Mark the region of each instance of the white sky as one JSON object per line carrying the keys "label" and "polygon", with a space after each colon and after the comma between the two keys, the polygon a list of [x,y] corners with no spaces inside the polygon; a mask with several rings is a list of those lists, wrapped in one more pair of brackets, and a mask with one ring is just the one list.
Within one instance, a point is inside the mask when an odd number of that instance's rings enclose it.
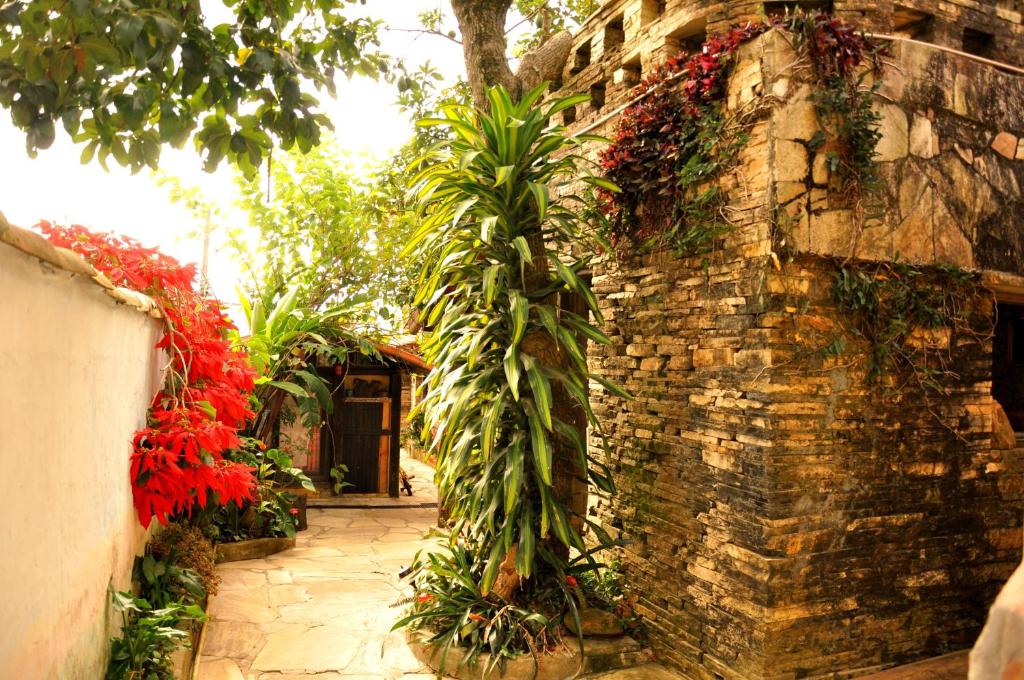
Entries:
{"label": "white sky", "polygon": [[[172,203],[148,170],[132,175],[111,159],[108,174],[95,161],[85,167],[79,163],[80,151],[59,128],[55,144],[31,160],[25,152],[24,135],[11,124],[8,112],[0,110],[0,209],[12,224],[29,228],[43,218],[58,223],[78,223],[95,230],[126,234],[189,263],[201,260],[201,243],[186,239],[185,234],[197,226],[186,207]],[[366,79],[346,80],[340,76],[336,100],[323,93],[320,104],[334,122],[337,146],[369,164],[389,157],[410,135],[412,123],[395,108],[395,86]],[[404,57],[410,71],[427,59],[453,81],[464,70],[461,46],[442,38],[398,31],[382,31],[382,50],[394,56]],[[203,172],[200,159],[189,143],[183,151],[166,148],[161,157],[161,170],[181,178],[186,185],[199,185],[225,208],[230,206],[236,194],[230,170],[225,165],[213,175]],[[381,19],[393,28],[417,28],[417,13],[442,6],[449,17],[448,0],[367,0],[365,6],[353,5],[352,16],[363,14]],[[230,305],[236,303],[237,267],[226,255],[213,251],[210,258],[210,279],[214,294]],[[235,210],[235,219],[245,219]]]}

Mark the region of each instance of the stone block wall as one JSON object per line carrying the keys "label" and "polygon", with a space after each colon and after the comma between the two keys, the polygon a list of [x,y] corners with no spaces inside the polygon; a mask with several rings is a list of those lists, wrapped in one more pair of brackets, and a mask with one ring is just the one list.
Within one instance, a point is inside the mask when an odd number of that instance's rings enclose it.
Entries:
{"label": "stone block wall", "polygon": [[[949,2],[930,0],[788,0],[714,2],[710,0],[606,0],[577,33],[559,85],[566,91],[591,93],[593,100],[566,112],[566,123],[594,121],[628,99],[631,89],[669,56],[698,47],[706,37],[745,21],[752,21],[796,7],[833,10],[836,15],[868,30],[879,34],[903,36],[972,53],[1009,64],[1024,66],[1024,3],[1020,0],[953,0]],[[952,79],[938,79],[932,83],[953,83]],[[964,87],[970,87],[971,80],[963,80]]]}
{"label": "stone block wall", "polygon": [[1024,76],[1008,74],[969,59],[912,43],[894,43],[874,107],[879,114],[882,137],[877,149],[878,168],[883,181],[881,193],[867,197],[871,212],[881,209],[881,216],[862,229],[848,202],[830,191],[824,150],[813,151],[810,142],[820,129],[810,96],[812,89],[796,55],[779,35],[768,40],[761,60],[763,81],[757,88],[777,99],[772,119],[773,190],[780,244],[800,252],[869,259],[899,259],[916,263],[942,262],[962,267],[1024,273],[1024,233],[1018,227],[1018,217],[1024,210],[1024,109]]}
{"label": "stone block wall", "polygon": [[[592,277],[613,345],[590,347],[591,370],[629,389],[635,398],[627,402],[590,386],[620,492],[612,498],[594,497],[590,511],[611,533],[631,541],[618,555],[658,656],[693,679],[804,678],[862,673],[970,645],[997,590],[1020,560],[1024,481],[1020,450],[998,451],[991,446],[991,297],[975,301],[973,333],[948,334],[938,341],[955,373],[935,395],[907,386],[894,374],[879,386],[866,382],[865,347],[852,339],[840,357],[825,360],[811,350],[849,323],[831,303],[830,286],[838,262],[848,256],[889,259],[898,251],[919,264],[941,262],[1008,273],[1011,289],[1024,269],[1014,216],[1021,200],[1016,151],[1020,80],[995,69],[923,47],[899,46],[876,106],[883,112],[882,165],[887,187],[882,224],[854,238],[852,215],[830,202],[827,176],[804,145],[817,127],[796,57],[783,35],[775,31],[741,48],[728,90],[728,109],[754,105],[762,111],[734,168],[721,178],[734,228],[708,253],[684,259],[663,251],[599,264]],[[613,135],[615,120],[608,102],[626,102],[625,90],[606,89],[604,107],[579,107],[572,127]],[[564,91],[586,91],[610,53],[590,64],[566,79]],[[650,28],[640,53],[655,54]],[[607,3],[592,21],[609,16],[616,5]]]}

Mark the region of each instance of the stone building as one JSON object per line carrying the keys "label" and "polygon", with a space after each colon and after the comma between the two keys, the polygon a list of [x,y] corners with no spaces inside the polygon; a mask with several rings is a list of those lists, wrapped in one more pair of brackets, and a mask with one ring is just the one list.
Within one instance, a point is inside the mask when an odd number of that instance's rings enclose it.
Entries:
{"label": "stone building", "polygon": [[[592,278],[614,344],[590,348],[591,369],[627,388],[636,398],[626,401],[594,388],[595,409],[606,435],[619,492],[612,498],[593,498],[590,510],[609,531],[631,541],[619,557],[659,656],[689,677],[704,679],[847,677],[971,645],[999,588],[1021,560],[1024,483],[1016,438],[998,428],[1004,409],[1015,427],[1024,429],[1024,399],[1018,386],[1024,363],[1024,192],[1024,75],[1004,65],[1024,64],[1021,13],[1008,2],[837,2],[827,8],[873,32],[915,39],[893,41],[875,103],[883,135],[877,147],[882,215],[868,222],[830,189],[830,171],[813,141],[820,127],[809,94],[808,69],[784,32],[772,31],[740,48],[728,87],[727,113],[751,106],[760,111],[734,167],[718,179],[729,198],[730,229],[708,252],[685,258],[666,251],[624,256],[596,267]],[[610,0],[580,28],[563,75],[562,92],[590,92],[592,101],[565,112],[568,127],[614,136],[618,109],[632,97],[631,88],[669,55],[700,44],[708,32],[779,10],[787,3]],[[915,266],[952,265],[970,273],[963,324],[937,332],[908,331],[905,341],[945,367],[931,388],[896,372],[869,380],[869,346],[831,293],[836,274],[846,264],[898,260]],[[841,351],[821,352],[835,338],[843,338]]]}

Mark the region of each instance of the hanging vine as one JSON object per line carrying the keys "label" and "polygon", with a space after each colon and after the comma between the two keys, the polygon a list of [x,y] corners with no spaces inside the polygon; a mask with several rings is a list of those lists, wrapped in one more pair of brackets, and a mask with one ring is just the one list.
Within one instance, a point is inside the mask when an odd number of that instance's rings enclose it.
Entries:
{"label": "hanging vine", "polygon": [[[880,116],[872,107],[873,98],[881,84],[882,68],[881,57],[887,53],[882,45],[870,39],[850,25],[830,15],[817,13],[806,15],[797,13],[780,23],[793,37],[794,49],[806,55],[812,66],[816,82],[811,97],[821,129],[809,143],[810,152],[824,152],[831,179],[831,190],[841,196],[864,216],[864,200],[876,194],[881,185],[881,180],[875,160],[877,145],[882,136],[879,128]],[[870,68],[861,68],[866,63]]]}
{"label": "hanging vine", "polygon": [[850,323],[844,325],[845,333],[860,339],[868,345],[867,380],[876,384],[885,376],[901,376],[911,379],[925,391],[941,391],[941,378],[952,375],[949,360],[955,336],[983,336],[975,327],[974,320],[984,290],[973,274],[957,267],[946,265],[917,266],[900,262],[846,262],[839,265],[833,276],[831,300]]}
{"label": "hanging vine", "polygon": [[[644,98],[623,112],[614,141],[600,153],[605,176],[623,189],[620,193],[604,192],[601,198],[610,223],[610,240],[615,246],[670,247],[680,254],[699,253],[731,226],[723,211],[728,197],[714,180],[733,165],[747,140],[746,131],[751,112],[726,113],[724,103],[734,52],[747,42],[773,28],[793,34],[794,47],[808,56],[816,74],[817,86],[812,97],[823,130],[811,145],[825,150],[828,163],[836,178],[836,189],[855,202],[875,189],[879,180],[874,162],[878,116],[870,107],[875,86],[865,87],[866,77],[879,74],[881,47],[846,23],[825,13],[798,14],[744,25],[707,40],[698,54],[671,57],[633,91],[633,96]],[[868,60],[873,68],[866,71],[860,68]]]}
{"label": "hanging vine", "polygon": [[614,246],[639,245],[647,248],[665,244],[679,251],[696,252],[729,226],[719,213],[723,197],[717,185],[707,184],[734,158],[746,140],[741,131],[729,126],[721,106],[732,55],[742,44],[771,28],[765,24],[748,24],[707,40],[700,53],[687,57],[684,53],[669,59],[633,90],[636,97],[649,92],[646,97],[623,112],[614,141],[601,152],[601,166],[607,177],[621,188],[621,192],[603,192],[600,197],[610,225],[610,240]]}

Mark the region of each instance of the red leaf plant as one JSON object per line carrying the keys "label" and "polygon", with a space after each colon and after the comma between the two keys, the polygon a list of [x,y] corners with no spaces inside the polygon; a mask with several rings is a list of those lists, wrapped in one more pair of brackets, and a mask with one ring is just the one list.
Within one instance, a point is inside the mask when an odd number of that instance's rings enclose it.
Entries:
{"label": "red leaf plant", "polygon": [[[617,246],[643,242],[668,229],[674,220],[673,207],[684,199],[685,190],[678,182],[678,169],[687,162],[688,142],[696,132],[699,120],[723,100],[732,55],[744,44],[774,28],[783,29],[795,34],[797,46],[805,49],[819,76],[848,78],[865,59],[880,53],[880,47],[855,28],[828,13],[797,14],[785,17],[773,17],[761,22],[744,24],[709,38],[695,54],[681,53],[667,60],[632,90],[633,96],[644,98],[623,110],[613,142],[600,153],[600,160],[604,175],[623,190],[619,193],[601,191],[602,206],[611,221],[611,242]],[[649,214],[638,220],[638,210],[645,203]]]}
{"label": "red leaf plant", "polygon": [[195,288],[196,265],[182,263],[130,238],[93,232],[79,225],[63,226],[42,222],[37,226],[53,244],[75,251],[117,285],[146,294],[159,305],[167,328],[157,345],[169,356],[168,375],[148,410],[148,426],[134,434],[130,469],[135,507],[141,524],[148,527],[153,517],[166,524],[168,515],[191,511],[195,503],[204,508],[209,502],[241,504],[254,498],[253,468],[227,459],[224,453],[240,444],[238,432],[253,415],[249,405],[256,375],[245,352],[232,347],[226,333],[234,328],[218,300],[205,296]]}

